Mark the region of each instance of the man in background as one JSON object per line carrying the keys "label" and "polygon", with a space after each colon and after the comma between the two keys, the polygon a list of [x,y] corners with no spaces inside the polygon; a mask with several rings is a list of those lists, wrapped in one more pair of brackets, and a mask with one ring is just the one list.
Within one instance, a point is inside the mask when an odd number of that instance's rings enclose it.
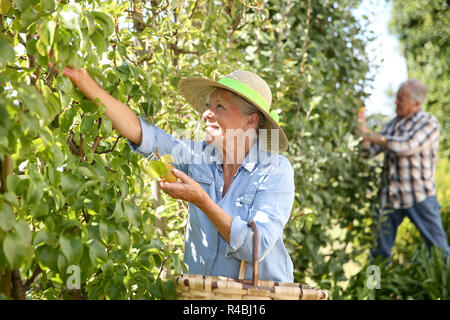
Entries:
{"label": "man in background", "polygon": [[364,112],[358,112],[358,130],[362,140],[364,156],[368,158],[372,157],[383,151],[384,155],[384,164],[383,183],[380,190],[381,206],[380,219],[377,231],[377,246],[370,252],[373,258],[380,256],[384,259],[391,257],[391,250],[394,244],[397,230],[404,217],[408,216],[420,232],[429,248],[433,245],[444,250],[446,258],[449,254],[449,248],[446,234],[443,228],[440,207],[436,197],[436,190],[434,178],[435,167],[438,155],[439,131],[440,126],[436,117],[425,112],[421,107],[425,100],[427,91],[425,85],[416,79],[409,79],[400,86],[396,98],[396,117],[387,123],[379,134],[373,132],[366,127]]}

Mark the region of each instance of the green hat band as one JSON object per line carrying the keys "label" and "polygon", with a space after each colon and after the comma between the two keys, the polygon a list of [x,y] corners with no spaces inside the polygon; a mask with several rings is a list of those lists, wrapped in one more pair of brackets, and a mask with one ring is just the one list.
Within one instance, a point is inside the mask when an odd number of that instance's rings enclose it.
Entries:
{"label": "green hat band", "polygon": [[234,90],[238,92],[252,101],[262,108],[278,123],[279,121],[279,117],[277,113],[273,110],[269,112],[269,107],[266,101],[262,97],[261,95],[243,83],[237,80],[229,78],[224,78],[220,80],[219,79],[219,83],[225,85]]}

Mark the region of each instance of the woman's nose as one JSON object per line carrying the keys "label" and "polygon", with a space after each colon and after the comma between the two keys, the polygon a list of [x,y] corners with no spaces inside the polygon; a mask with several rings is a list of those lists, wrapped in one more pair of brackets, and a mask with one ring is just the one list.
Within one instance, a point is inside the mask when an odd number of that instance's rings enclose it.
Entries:
{"label": "woman's nose", "polygon": [[214,114],[211,107],[206,107],[208,108],[204,111],[203,116],[203,117],[205,120],[210,119],[214,116]]}

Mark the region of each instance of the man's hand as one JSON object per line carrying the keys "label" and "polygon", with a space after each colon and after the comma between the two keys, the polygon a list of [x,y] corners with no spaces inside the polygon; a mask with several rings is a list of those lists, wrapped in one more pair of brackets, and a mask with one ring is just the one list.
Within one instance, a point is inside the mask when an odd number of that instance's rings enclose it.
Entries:
{"label": "man's hand", "polygon": [[201,209],[202,205],[209,196],[197,182],[183,172],[177,169],[173,168],[172,171],[175,176],[181,180],[181,182],[175,182],[171,183],[165,182],[160,182],[161,189],[171,196],[176,199],[184,200],[193,203]]}
{"label": "man's hand", "polygon": [[357,114],[357,121],[358,125],[357,132],[358,135],[363,138],[362,142],[365,149],[369,147],[369,143],[372,142],[384,148],[387,148],[387,140],[385,136],[378,134],[375,133],[368,129],[366,125],[364,110],[359,110]]}
{"label": "man's hand", "polygon": [[357,130],[357,134],[364,139],[366,139],[368,131],[369,131],[366,126],[365,111],[361,108],[358,112],[356,116],[357,116],[357,121],[358,125]]}

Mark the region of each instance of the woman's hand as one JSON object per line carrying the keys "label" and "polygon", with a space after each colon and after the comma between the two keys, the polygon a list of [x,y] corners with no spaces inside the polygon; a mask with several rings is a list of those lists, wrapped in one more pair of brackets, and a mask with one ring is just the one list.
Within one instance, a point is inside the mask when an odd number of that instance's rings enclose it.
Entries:
{"label": "woman's hand", "polygon": [[[77,69],[72,66],[66,66],[64,70],[63,75],[68,77],[72,82],[88,99],[93,100],[99,95],[99,90],[101,89],[95,81],[90,76],[86,69],[83,68]],[[60,71],[54,67],[56,66],[52,63],[49,63],[50,68],[54,69],[58,72]]]}
{"label": "woman's hand", "polygon": [[233,218],[214,202],[198,183],[183,172],[174,168],[172,171],[175,176],[182,180],[182,182],[175,182],[171,183],[165,182],[160,182],[160,188],[174,198],[190,202],[197,206],[210,220],[214,225],[222,236],[227,242],[230,242],[231,225],[233,220]]}
{"label": "woman's hand", "polygon": [[193,203],[201,209],[205,201],[209,196],[203,189],[200,184],[180,170],[173,168],[172,171],[175,176],[181,180],[181,182],[175,182],[171,183],[167,182],[160,182],[161,189],[174,198],[187,201]]}
{"label": "woman's hand", "polygon": [[[142,130],[139,119],[134,112],[126,105],[115,98],[98,85],[96,81],[90,76],[86,69],[83,68],[77,69],[71,66],[67,66],[64,70],[63,75],[68,77],[73,83],[84,95],[88,99],[92,101],[98,99],[106,106],[105,114],[112,122],[113,127],[119,132],[121,136],[125,137],[138,146],[142,143]],[[50,68],[54,67],[54,63],[49,63]]]}
{"label": "woman's hand", "polygon": [[63,75],[69,77],[69,78],[74,84],[76,87],[80,88],[82,82],[90,77],[86,69],[83,68],[79,69],[75,69],[75,68],[71,66],[66,66]]}

